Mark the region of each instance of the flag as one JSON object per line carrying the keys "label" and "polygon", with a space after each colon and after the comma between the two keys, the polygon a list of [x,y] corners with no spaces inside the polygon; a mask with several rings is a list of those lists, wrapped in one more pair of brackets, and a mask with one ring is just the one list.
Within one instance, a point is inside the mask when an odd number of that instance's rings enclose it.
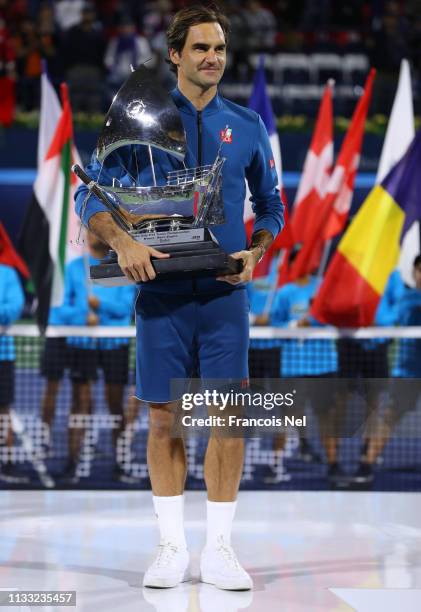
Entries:
{"label": "flag", "polygon": [[[260,115],[268,133],[273,155],[273,164],[276,169],[278,178],[278,187],[284,207],[284,217],[285,225],[281,233],[277,236],[263,259],[256,267],[254,271],[254,278],[268,274],[271,260],[275,251],[292,246],[294,241],[292,237],[290,225],[288,222],[288,212],[285,191],[282,182],[282,166],[281,151],[278,133],[277,132],[275,118],[270,99],[267,92],[267,88],[264,70],[264,58],[262,56],[254,78],[253,88],[248,106]],[[246,228],[247,238],[249,242],[253,232],[254,216],[250,199],[250,192],[247,185],[247,189],[244,212],[244,220]]]}
{"label": "flag", "polygon": [[33,195],[26,214],[19,240],[20,251],[29,267],[35,287],[38,302],[37,311],[37,323],[44,329],[48,321],[49,307],[62,304],[64,284],[64,267],[66,262],[80,251],[75,242],[77,235],[77,222],[72,203],[74,191],[78,182],[71,170],[71,164],[79,158],[72,144],[73,132],[71,111],[66,87],[63,83],[61,91],[63,107],[61,108],[56,94],[46,75],[41,76],[41,107],[38,143],[38,170]]}
{"label": "flag", "polygon": [[421,201],[419,197],[421,190],[421,131],[418,131],[407,152],[385,177],[381,184],[374,187],[361,207],[340,243],[327,271],[326,275],[312,305],[311,314],[322,323],[328,323],[343,327],[358,327],[372,324],[376,310],[390,274],[398,261],[401,239],[414,221],[421,218]]}
{"label": "flag", "polygon": [[[333,165],[333,119],[332,96],[334,81],[330,79],[325,87],[319,109],[312,138],[297,191],[290,223],[296,244],[304,244],[311,236],[313,228],[317,223],[322,210],[322,205],[326,192]],[[284,257],[279,271],[278,282],[278,288],[288,281],[289,275],[288,264],[289,251]],[[316,269],[321,255],[320,250],[312,252],[313,261],[311,267]]]}
{"label": "flag", "polygon": [[[401,63],[398,85],[388,125],[377,172],[376,183],[380,183],[396,162],[403,156],[415,135],[414,120],[414,115],[410,69],[408,60],[404,59]],[[420,238],[420,224],[417,220],[404,236],[398,266],[401,276],[406,284],[414,287],[414,281],[412,273],[414,257],[421,251]]]}
{"label": "flag", "polygon": [[29,271],[24,261],[18,254],[14,248],[12,243],[2,223],[0,221],[0,264],[6,265],[15,268],[24,278],[29,278]]}
{"label": "flag", "polygon": [[357,104],[347,132],[341,147],[335,167],[329,179],[325,195],[320,208],[320,213],[312,228],[311,232],[291,267],[290,279],[292,280],[314,271],[314,251],[322,253],[322,248],[324,243],[342,231],[346,223],[351,205],[356,173],[358,168],[365,126],[365,121],[371,97],[373,82],[376,70],[371,69],[365,85],[364,92]]}
{"label": "flag", "polygon": [[13,42],[8,30],[2,18],[0,16],[0,107],[0,124],[7,127],[12,123],[14,118],[16,101],[15,96],[15,78],[12,76],[15,70],[15,52]]}
{"label": "flag", "polygon": [[0,76],[0,125],[7,127],[11,125],[14,118],[16,101],[15,96],[15,80],[7,76]]}
{"label": "flag", "polygon": [[296,242],[303,244],[311,233],[320,212],[320,207],[326,192],[333,165],[333,118],[332,99],[333,81],[330,80],[324,90],[314,131],[309,150],[306,157],[303,170],[297,192],[291,217],[291,225]]}

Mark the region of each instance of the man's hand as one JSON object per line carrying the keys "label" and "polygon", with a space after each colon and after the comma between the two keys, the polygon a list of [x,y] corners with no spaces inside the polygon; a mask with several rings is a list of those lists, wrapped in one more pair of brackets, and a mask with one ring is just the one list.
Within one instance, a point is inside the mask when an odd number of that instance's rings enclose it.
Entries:
{"label": "man's hand", "polygon": [[98,315],[90,311],[87,317],[87,325],[90,326],[94,326],[98,325],[99,321],[99,319]]}
{"label": "man's hand", "polygon": [[92,295],[89,295],[88,300],[89,307],[93,310],[97,310],[99,308],[99,304],[100,304],[99,300],[96,296]]}
{"label": "man's hand", "polygon": [[130,281],[135,282],[145,282],[155,279],[156,275],[151,262],[151,256],[161,259],[169,257],[169,254],[163,253],[153,248],[135,241],[126,234],[127,238],[122,239],[114,248],[118,256],[118,263],[123,272]]}
{"label": "man's hand", "polygon": [[89,221],[89,229],[116,252],[118,257],[118,263],[123,272],[130,281],[135,282],[153,280],[156,275],[151,263],[151,256],[158,258],[168,258],[169,254],[162,253],[155,249],[142,244],[136,241],[116,224],[109,212],[101,212],[93,215]]}
{"label": "man's hand", "polygon": [[220,276],[216,277],[216,280],[224,281],[233,285],[239,284],[240,283],[252,281],[253,271],[257,263],[257,259],[260,254],[253,251],[243,250],[230,255],[235,259],[242,259],[244,265],[243,269],[241,273],[232,275]]}

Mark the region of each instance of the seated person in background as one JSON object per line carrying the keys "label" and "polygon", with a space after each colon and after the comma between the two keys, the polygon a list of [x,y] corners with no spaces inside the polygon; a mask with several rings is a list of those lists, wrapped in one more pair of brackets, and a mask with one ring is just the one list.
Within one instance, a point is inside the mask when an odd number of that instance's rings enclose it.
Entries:
{"label": "seated person in background", "polygon": [[127,17],[122,17],[118,26],[116,35],[111,37],[107,45],[104,60],[108,73],[107,79],[110,89],[111,98],[114,96],[123,83],[129,76],[131,72],[131,66],[135,69],[146,62],[146,68],[153,68],[154,62],[148,61],[152,59],[153,55],[149,42],[145,37],[138,34],[135,24]]}
{"label": "seated person in background", "polygon": [[[128,381],[129,359],[129,338],[114,338],[69,337],[67,341],[69,365],[73,387],[72,415],[90,415],[92,411],[92,403],[90,383],[97,379],[97,368],[102,368],[104,375],[106,400],[111,414],[119,417],[119,425],[113,429],[113,444],[115,450],[119,435],[124,427],[124,413],[123,408],[124,388]],[[65,281],[65,293],[60,315],[65,325],[112,326],[129,326],[132,319],[136,289],[134,285],[109,287],[91,284],[89,277],[89,266],[97,264],[107,251],[107,247],[92,233],[88,232],[87,237],[89,256],[76,258],[66,266]],[[77,476],[76,471],[84,431],[82,427],[70,427],[69,440],[69,461],[66,471],[66,475],[73,478]],[[115,472],[116,478],[124,475],[121,466],[117,464]]]}
{"label": "seated person in background", "polygon": [[11,325],[20,317],[24,304],[24,295],[18,275],[12,266],[0,264],[0,453],[0,479],[9,481],[14,480],[10,459],[3,453],[4,447],[9,448],[13,445],[13,433],[11,427],[9,413],[10,406],[14,400],[15,378],[14,368],[16,356],[14,338],[5,335],[1,328]]}

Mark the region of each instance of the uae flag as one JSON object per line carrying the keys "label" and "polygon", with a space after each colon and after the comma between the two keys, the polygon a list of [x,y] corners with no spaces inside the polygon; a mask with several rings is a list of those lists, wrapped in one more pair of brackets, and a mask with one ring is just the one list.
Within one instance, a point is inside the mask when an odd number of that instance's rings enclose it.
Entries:
{"label": "uae flag", "polygon": [[[285,192],[282,181],[282,167],[281,148],[277,131],[275,118],[267,88],[264,70],[264,58],[262,57],[254,78],[253,88],[248,106],[260,115],[268,133],[273,155],[273,160],[271,160],[276,169],[278,178],[278,187],[284,207],[284,217],[285,225],[282,231],[275,239],[262,260],[256,267],[253,276],[255,278],[268,275],[272,258],[277,251],[291,247],[294,243],[288,218],[288,210]],[[244,211],[244,220],[248,242],[249,242],[253,232],[254,220],[254,214],[250,199],[251,195],[247,185],[247,188]]]}
{"label": "uae flag", "polygon": [[19,249],[29,268],[34,285],[37,299],[36,318],[41,330],[47,326],[50,306],[58,306],[62,303],[64,286],[64,270],[66,262],[80,251],[76,244],[78,223],[73,208],[73,196],[78,180],[71,171],[72,162],[79,160],[72,143],[73,134],[71,109],[66,85],[61,85],[62,109],[56,94],[47,77],[44,73],[41,78],[41,108],[38,147],[38,171],[34,186],[32,200],[28,207],[19,242]]}

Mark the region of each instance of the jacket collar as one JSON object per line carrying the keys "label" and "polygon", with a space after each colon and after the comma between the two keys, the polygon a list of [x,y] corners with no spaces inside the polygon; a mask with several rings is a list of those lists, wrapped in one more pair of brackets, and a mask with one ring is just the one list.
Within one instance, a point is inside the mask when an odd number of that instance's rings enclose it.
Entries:
{"label": "jacket collar", "polygon": [[[176,105],[180,111],[185,112],[192,115],[197,115],[197,110],[189,100],[182,94],[180,90],[176,86],[170,93]],[[202,111],[202,115],[210,115],[215,113],[219,111],[222,106],[222,102],[221,98],[217,92],[216,94],[208,104],[204,108]]]}

